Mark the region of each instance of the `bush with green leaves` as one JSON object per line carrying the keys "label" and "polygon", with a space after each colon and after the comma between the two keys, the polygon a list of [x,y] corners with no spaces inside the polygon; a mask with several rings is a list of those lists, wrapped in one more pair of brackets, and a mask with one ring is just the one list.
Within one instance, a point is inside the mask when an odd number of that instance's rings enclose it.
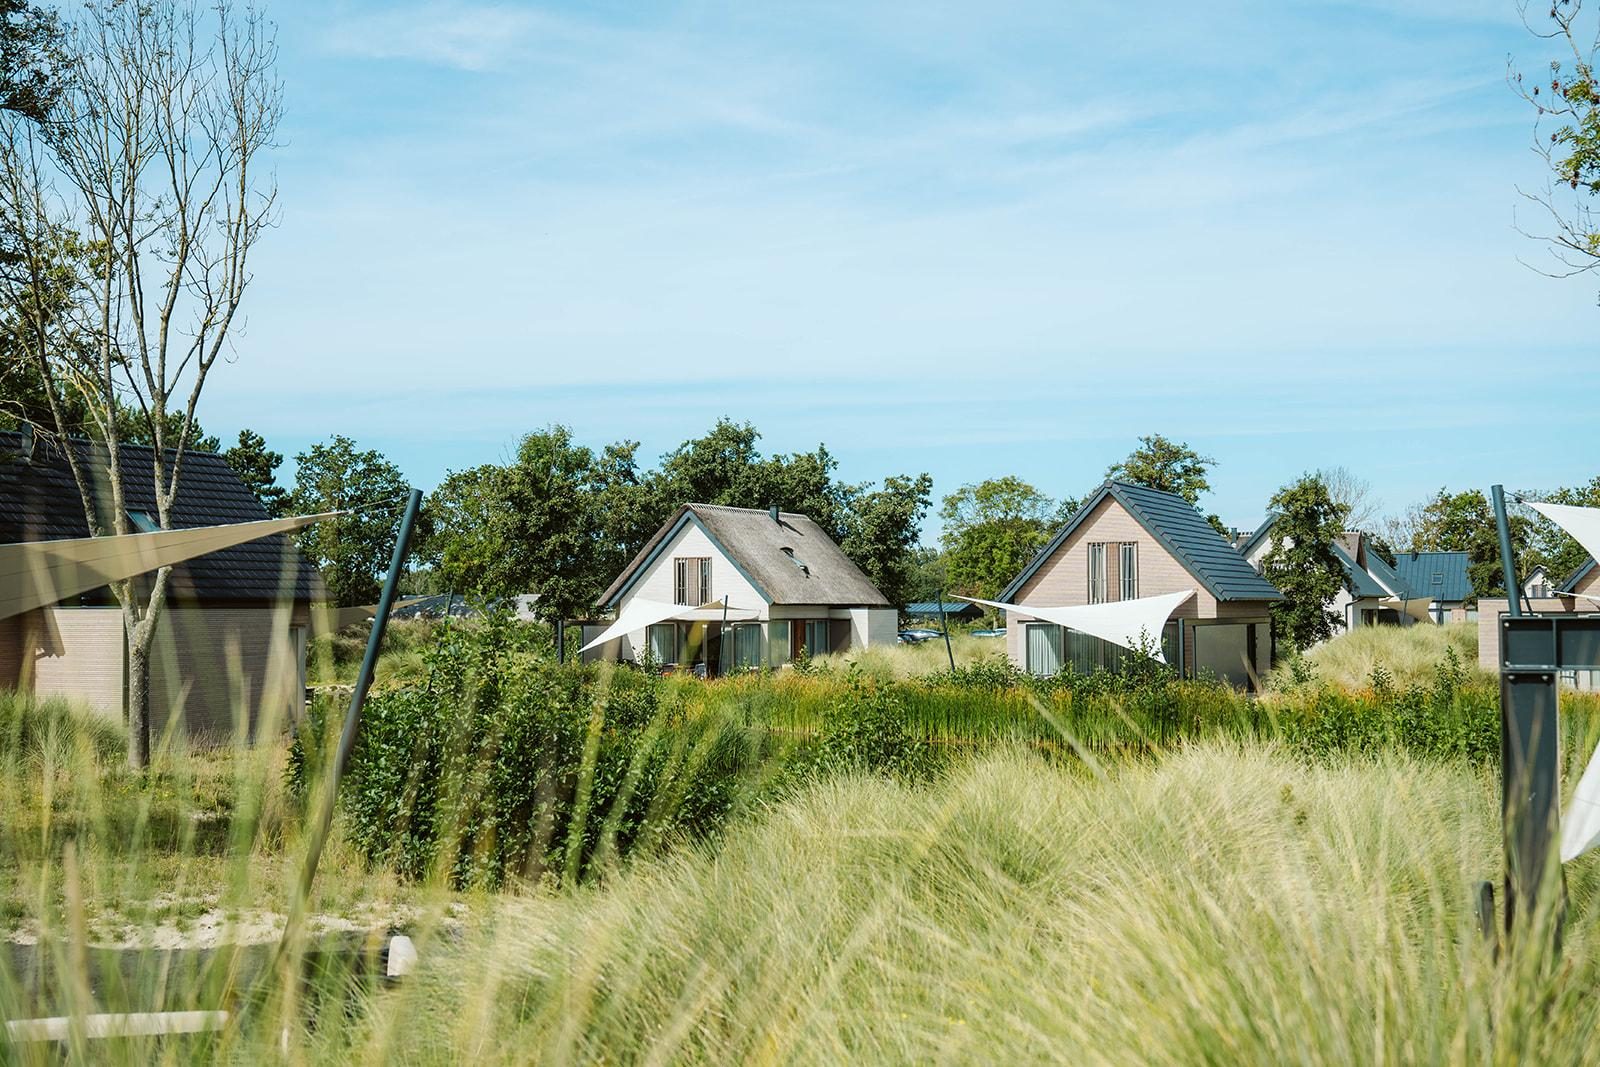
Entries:
{"label": "bush with green leaves", "polygon": [[554,662],[541,654],[529,629],[503,613],[471,624],[445,624],[428,656],[426,681],[371,696],[340,793],[351,841],[373,862],[389,865],[406,877],[444,876],[454,885],[494,887],[511,878],[577,878],[631,850],[656,846],[677,835],[698,836],[713,831],[751,787],[750,775],[761,767],[770,739],[722,715],[686,720],[674,703],[661,701],[661,680],[646,672]]}

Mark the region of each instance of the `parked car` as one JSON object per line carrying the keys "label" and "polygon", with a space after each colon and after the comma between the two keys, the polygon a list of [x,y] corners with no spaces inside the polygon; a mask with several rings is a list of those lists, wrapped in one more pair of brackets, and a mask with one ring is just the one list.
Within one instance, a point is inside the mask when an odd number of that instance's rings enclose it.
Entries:
{"label": "parked car", "polygon": [[923,628],[910,628],[899,631],[898,637],[901,643],[917,644],[943,637],[943,633],[938,630]]}
{"label": "parked car", "polygon": [[978,638],[1005,638],[1007,631],[1005,627],[971,631],[971,636]]}

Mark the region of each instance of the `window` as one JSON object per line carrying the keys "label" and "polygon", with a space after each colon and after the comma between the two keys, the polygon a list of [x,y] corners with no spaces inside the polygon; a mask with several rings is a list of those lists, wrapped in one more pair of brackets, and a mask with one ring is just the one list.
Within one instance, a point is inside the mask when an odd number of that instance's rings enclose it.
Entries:
{"label": "window", "polygon": [[1121,543],[1119,554],[1120,576],[1120,600],[1138,599],[1137,543]]}
{"label": "window", "polygon": [[675,558],[675,603],[680,605],[699,606],[707,603],[712,599],[711,580],[711,559],[706,557]]}
{"label": "window", "polygon": [[774,668],[790,662],[791,658],[790,631],[790,623],[786,620],[774,620],[769,623],[770,662]]}
{"label": "window", "polygon": [[809,620],[804,623],[804,647],[808,655],[813,656],[825,654],[830,651],[829,628],[829,620]]}
{"label": "window", "polygon": [[1059,673],[1062,667],[1063,635],[1064,629],[1056,624],[1030,623],[1024,625],[1025,657],[1026,670],[1036,676],[1049,677]]}
{"label": "window", "polygon": [[1102,670],[1115,671],[1121,667],[1124,657],[1132,654],[1128,650],[1097,637],[1074,630],[1065,629],[1064,659],[1074,672],[1083,675],[1090,675]]}
{"label": "window", "polygon": [[1089,543],[1087,547],[1088,553],[1088,603],[1097,604],[1107,602],[1108,596],[1107,555],[1105,543]]}
{"label": "window", "polygon": [[647,646],[651,657],[658,665],[676,664],[679,660],[678,627],[674,623],[650,625],[647,632]]}
{"label": "window", "polygon": [[762,631],[759,623],[733,625],[729,638],[732,644],[732,663],[734,668],[739,670],[759,668],[762,664]]}
{"label": "window", "polygon": [[146,533],[159,531],[160,527],[157,517],[149,512],[140,510],[132,510],[127,513],[130,522],[137,532]]}

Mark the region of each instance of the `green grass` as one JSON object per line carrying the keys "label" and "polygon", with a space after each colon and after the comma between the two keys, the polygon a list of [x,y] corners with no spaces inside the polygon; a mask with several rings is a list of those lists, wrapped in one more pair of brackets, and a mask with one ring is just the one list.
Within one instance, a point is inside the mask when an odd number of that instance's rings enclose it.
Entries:
{"label": "green grass", "polygon": [[984,756],[929,787],[865,777],[828,780],[732,831],[717,845],[636,866],[597,888],[505,899],[460,947],[438,949],[416,984],[373,999],[350,1030],[318,1036],[316,1056],[395,1062],[822,1063],[1124,1063],[1589,1062],[1600,1017],[1595,861],[1573,866],[1566,952],[1553,976],[1513,963],[1497,970],[1476,931],[1470,890],[1499,869],[1497,783],[1489,772],[1393,758],[1311,766],[1266,746],[1207,745],[1096,777],[1012,749]]}
{"label": "green grass", "polygon": [[[1307,651],[1305,658],[1324,681],[1351,689],[1361,689],[1369,684],[1374,668],[1381,664],[1400,686],[1432,682],[1435,666],[1445,657],[1446,649],[1453,648],[1464,665],[1474,673],[1478,672],[1477,623],[1454,623],[1443,625],[1419,624],[1405,627],[1387,626],[1364,627],[1349,631]],[[1281,673],[1286,669],[1281,665],[1276,673]]]}
{"label": "green grass", "polygon": [[[629,855],[605,848],[617,806],[592,798],[633,795],[632,775],[581,791],[572,826],[606,853],[582,881],[558,871],[491,892],[457,892],[434,865],[411,881],[363,860],[342,815],[306,909],[321,929],[406,927],[420,942],[425,968],[414,981],[383,989],[296,946],[281,969],[231,935],[276,936],[306,844],[286,746],[164,753],[147,775],[126,770],[118,731],[63,704],[0,697],[0,926],[41,938],[44,979],[13,972],[0,944],[0,1018],[69,1012],[228,1007],[236,1022],[220,1039],[80,1045],[69,1059],[127,1063],[279,1059],[286,1026],[290,1062],[1307,1062],[1583,1062],[1597,1023],[1597,862],[1591,856],[1569,867],[1572,915],[1561,969],[1552,975],[1490,961],[1473,930],[1472,886],[1500,871],[1492,691],[1469,673],[1444,687],[1435,666],[1374,693],[1301,678],[1256,701],[1214,685],[1022,682],[984,660],[953,677],[823,662],[817,672],[698,681],[603,668],[577,689],[523,648],[482,642],[495,631],[461,630],[462,666],[498,665],[490,687],[430,687],[455,702],[488,696],[547,724],[534,704],[561,688],[583,736],[577,773],[597,773],[609,729],[702,732],[709,725],[776,739],[721,817],[693,831],[677,825]],[[223,947],[196,964],[145,955],[119,978],[93,946],[132,938],[192,939],[221,921]],[[519,729],[486,706],[482,770],[453,776],[468,791],[522,770],[502,757]],[[1600,736],[1600,700],[1564,700],[1569,774]],[[884,724],[883,736],[855,737],[850,722]],[[422,700],[396,680],[381,700]],[[493,838],[495,820],[470,815],[477,837]],[[409,748],[392,746],[404,781]],[[904,745],[937,759],[897,759]]]}
{"label": "green grass", "polygon": [[964,667],[987,660],[1006,659],[1006,642],[1004,638],[978,638],[952,628],[949,653],[942,638],[915,644],[874,645],[848,652],[815,657],[813,662],[817,665],[841,672],[852,666],[864,674],[883,679],[908,679],[948,670],[952,652],[957,666]]}

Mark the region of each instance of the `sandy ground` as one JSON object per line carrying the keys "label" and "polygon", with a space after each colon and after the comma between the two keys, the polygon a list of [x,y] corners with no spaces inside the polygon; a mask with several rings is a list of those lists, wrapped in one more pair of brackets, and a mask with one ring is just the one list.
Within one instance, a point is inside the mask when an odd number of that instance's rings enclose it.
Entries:
{"label": "sandy ground", "polygon": [[[220,909],[213,899],[201,902],[206,908],[197,914],[173,915],[152,923],[136,923],[117,913],[103,912],[88,920],[88,947],[99,949],[209,949],[224,945],[249,945],[275,943],[281,938],[287,917],[274,911]],[[307,919],[307,934],[314,938],[333,933],[379,933],[414,927],[423,917],[418,908],[403,905],[370,905],[357,907],[342,915],[315,914]],[[38,944],[42,931],[36,920],[29,920],[8,931],[3,940],[20,945]],[[445,916],[431,918],[441,928],[461,927],[468,911],[465,904],[451,904]],[[173,910],[176,900],[159,898],[150,902],[150,911]]]}

